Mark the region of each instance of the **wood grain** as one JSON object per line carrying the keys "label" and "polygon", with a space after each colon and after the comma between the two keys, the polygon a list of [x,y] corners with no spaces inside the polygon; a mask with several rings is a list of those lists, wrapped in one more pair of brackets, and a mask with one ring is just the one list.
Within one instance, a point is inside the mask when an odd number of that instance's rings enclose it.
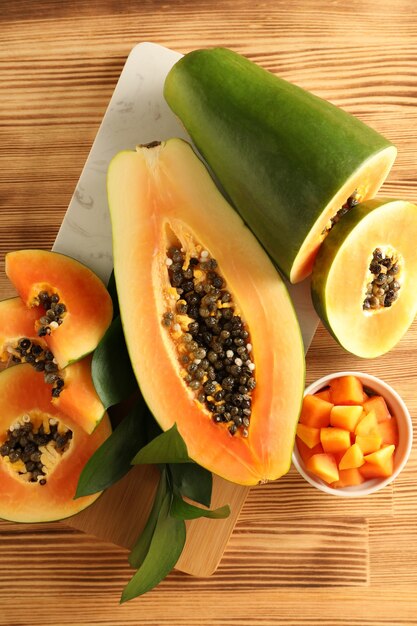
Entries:
{"label": "wood grain", "polygon": [[[398,159],[380,194],[417,201],[416,159],[417,151],[417,14],[414,0],[316,0],[263,0],[257,4],[248,0],[124,1],[0,1],[0,293],[3,298],[13,293],[3,274],[4,252],[23,247],[50,248],[129,50],[140,41],[150,40],[183,52],[202,46],[225,45],[245,54],[268,69],[340,105],[387,136],[399,149]],[[0,524],[0,625],[5,626],[182,625],[396,626],[417,624],[416,455],[414,449],[409,463],[393,486],[368,498],[345,503],[318,492],[307,486],[294,470],[278,482],[251,490],[217,573],[205,580],[174,572],[156,590],[122,607],[117,606],[121,590],[131,574],[124,551],[61,524],[31,525]],[[393,352],[368,363],[344,353],[320,326],[307,357],[307,383],[332,370],[359,369],[380,375],[404,396],[415,422],[417,414],[416,380],[417,328],[416,322]]]}

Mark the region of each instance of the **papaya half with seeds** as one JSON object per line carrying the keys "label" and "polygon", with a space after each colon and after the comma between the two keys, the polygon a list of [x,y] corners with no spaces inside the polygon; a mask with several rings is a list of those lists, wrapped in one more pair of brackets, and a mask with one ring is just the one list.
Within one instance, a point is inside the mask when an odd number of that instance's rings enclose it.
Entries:
{"label": "papaya half with seeds", "polygon": [[173,112],[178,116],[236,208],[284,274],[293,282],[298,282],[311,273],[315,255],[335,221],[354,204],[374,196],[388,174],[396,155],[396,148],[385,138],[359,120],[326,101],[268,72],[242,56],[227,49],[216,48],[190,52],[177,62],[169,72],[165,82],[164,95]]}
{"label": "papaya half with seeds", "polygon": [[417,206],[403,200],[373,199],[360,204],[342,218],[326,238],[316,258],[312,276],[311,289],[314,306],[323,323],[343,348],[360,357],[374,358],[387,352],[397,344],[409,327],[417,312]]}
{"label": "papaya half with seeds", "polygon": [[111,433],[111,427],[107,415],[101,422],[93,434],[89,435],[67,414],[51,403],[50,389],[28,363],[3,370],[0,376],[0,518],[12,521],[33,523],[57,520],[72,516],[94,502],[100,494],[74,499],[79,476],[86,462]]}
{"label": "papaya half with seeds", "polygon": [[131,362],[143,395],[160,426],[165,430],[176,423],[191,458],[211,471],[233,482],[250,485],[278,478],[289,469],[297,421],[303,395],[305,362],[299,325],[285,285],[270,260],[242,220],[221,195],[205,168],[187,143],[179,139],[172,139],[158,145],[152,144],[116,154],[108,169],[108,195],[113,234],[114,267],[122,321]]}
{"label": "papaya half with seeds", "polygon": [[112,319],[112,301],[102,281],[88,268],[74,259],[58,253],[41,250],[21,250],[6,254],[5,266],[7,275],[27,307],[36,307],[36,312],[43,312],[35,324],[35,329],[53,354],[60,369],[64,368],[70,363],[78,360],[93,351],[104,334]]}

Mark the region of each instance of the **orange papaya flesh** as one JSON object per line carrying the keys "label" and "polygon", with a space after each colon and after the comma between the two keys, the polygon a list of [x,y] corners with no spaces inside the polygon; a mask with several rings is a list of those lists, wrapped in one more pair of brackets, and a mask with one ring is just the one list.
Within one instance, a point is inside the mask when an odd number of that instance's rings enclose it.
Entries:
{"label": "orange papaya flesh", "polygon": [[299,423],[297,426],[296,433],[299,438],[310,448],[317,446],[320,442],[320,429],[307,426],[303,424]]}
{"label": "orange papaya flesh", "polygon": [[385,400],[382,396],[372,396],[363,403],[363,408],[367,413],[374,412],[377,418],[378,423],[391,419],[391,415]]}
{"label": "orange papaya flesh", "polygon": [[43,314],[36,323],[37,334],[43,338],[56,360],[60,369],[93,351],[104,334],[112,319],[112,301],[103,283],[90,269],[74,259],[58,253],[41,250],[21,250],[6,254],[5,267],[6,273],[27,307],[41,307]]}
{"label": "orange papaya flesh", "polygon": [[293,282],[299,282],[311,272],[315,255],[339,211],[347,201],[373,197],[388,174],[396,155],[396,149],[383,137],[357,119],[322,99],[270,73],[244,57],[224,48],[194,50],[176,62],[165,80],[164,95],[170,107],[181,120],[198,149],[212,169],[233,203],[284,274]]}
{"label": "orange papaya flesh", "polygon": [[53,394],[51,398],[51,403],[64,413],[70,415],[75,422],[88,433],[92,433],[95,429],[105,414],[105,409],[95,389],[91,374],[91,366],[92,356],[88,355],[87,357],[66,367],[63,371],[59,372],[59,376],[63,378],[63,385],[60,394],[54,398]]}
{"label": "orange papaya flesh", "polygon": [[364,455],[369,454],[374,452],[380,448],[382,443],[382,437],[379,432],[375,432],[364,435],[356,435],[355,441],[358,445],[362,451]]}
{"label": "orange papaya flesh", "polygon": [[365,481],[365,477],[361,473],[358,468],[351,468],[347,469],[339,469],[339,479],[330,485],[334,488],[342,488],[354,486],[361,484]]}
{"label": "orange papaya flesh", "polygon": [[[277,478],[289,469],[297,422],[302,399],[304,372],[304,356],[299,328],[285,285],[251,233],[216,188],[208,173],[189,145],[177,138],[158,145],[139,147],[136,152],[120,152],[111,162],[108,173],[108,194],[112,225],[115,275],[125,336],[134,371],[146,401],[161,427],[166,430],[175,423],[187,446],[189,455],[198,463],[233,482],[249,485]],[[235,315],[239,316],[249,335],[256,387],[249,395],[251,416],[247,432],[240,428],[232,435],[234,421],[215,421],[205,402],[197,399],[201,389],[190,389],[187,371],[179,362],[178,354],[189,324],[198,318],[198,324],[206,325],[198,310],[191,319],[178,314],[180,295],[171,282],[170,262],[175,263],[170,252],[174,247],[186,257],[179,269],[186,271],[192,258],[201,263],[203,251],[219,265],[216,271],[230,293]],[[223,367],[216,371],[216,389],[225,388],[225,372],[227,351],[222,350]],[[216,299],[215,310],[208,317],[217,316],[219,303]],[[193,270],[193,289],[198,280]]]}
{"label": "orange papaya flesh", "polygon": [[307,470],[311,472],[323,480],[327,483],[332,483],[338,480],[339,476],[339,471],[333,455],[325,453],[317,454],[313,456],[307,461],[306,466]]}
{"label": "orange papaya flesh", "polygon": [[350,434],[348,431],[338,428],[331,427],[320,429],[320,440],[324,450],[327,453],[337,453],[344,452],[351,446]]}
{"label": "orange papaya flesh", "polygon": [[378,426],[376,415],[374,411],[370,411],[369,413],[365,413],[358,423],[355,429],[354,428],[355,435],[367,435],[377,430]]}
{"label": "orange papaya flesh", "polygon": [[399,437],[397,421],[395,417],[392,417],[391,419],[383,421],[378,424],[377,432],[381,435],[382,439],[382,445],[388,445],[393,444],[397,446],[399,441]]}
{"label": "orange papaya flesh", "polygon": [[358,377],[351,375],[336,378],[331,380],[330,383],[331,401],[336,405],[361,405],[363,401],[363,385]]}
{"label": "orange papaya flesh", "polygon": [[66,518],[79,512],[94,502],[100,493],[73,500],[81,471],[89,458],[111,433],[111,427],[107,415],[101,422],[93,434],[89,435],[69,416],[51,404],[49,388],[27,363],[4,370],[0,375],[0,518],[18,522],[43,522]]}
{"label": "orange papaya flesh", "polygon": [[330,423],[330,416],[333,404],[314,395],[307,394],[303,400],[301,415],[299,420],[301,424],[316,428],[320,428],[328,426]]}
{"label": "orange papaya flesh", "polygon": [[312,298],[315,308],[323,323],[343,348],[361,358],[374,358],[391,350],[400,340],[408,329],[417,312],[417,248],[415,244],[417,237],[417,205],[401,200],[374,199],[359,204],[341,219],[326,238],[315,261],[311,285]]}
{"label": "orange papaya flesh", "polygon": [[330,422],[331,426],[342,428],[348,430],[352,433],[354,431],[358,422],[363,414],[363,410],[361,406],[353,405],[338,405],[333,407],[330,416]]}
{"label": "orange papaya flesh", "polygon": [[358,444],[355,443],[346,451],[341,459],[338,464],[339,470],[357,468],[364,464],[364,456],[361,449]]}

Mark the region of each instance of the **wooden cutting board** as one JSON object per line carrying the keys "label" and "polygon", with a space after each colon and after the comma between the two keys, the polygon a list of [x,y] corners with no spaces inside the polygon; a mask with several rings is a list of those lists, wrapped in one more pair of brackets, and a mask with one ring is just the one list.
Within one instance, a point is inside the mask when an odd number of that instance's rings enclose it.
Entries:
{"label": "wooden cutting board", "polygon": [[[154,44],[144,43],[135,47],[129,55],[89,155],[54,245],[54,249],[76,258],[89,266],[106,281],[112,269],[112,250],[111,231],[106,194],[106,174],[109,161],[121,149],[134,149],[137,144],[177,136],[190,140],[164,101],[163,94],[164,79],[171,66],[180,58],[180,54]],[[145,524],[152,504],[157,482],[157,473],[154,467],[135,467],[124,479],[104,493],[95,504],[66,523],[106,541],[128,548],[132,546]],[[226,520],[196,520],[187,523],[187,539],[185,548],[176,567],[182,571],[201,577],[210,575],[215,571],[248,493],[248,489],[214,477],[212,507],[230,504],[231,514]],[[317,326],[317,319],[312,306],[308,281],[298,285],[289,287],[300,322],[306,350]]]}

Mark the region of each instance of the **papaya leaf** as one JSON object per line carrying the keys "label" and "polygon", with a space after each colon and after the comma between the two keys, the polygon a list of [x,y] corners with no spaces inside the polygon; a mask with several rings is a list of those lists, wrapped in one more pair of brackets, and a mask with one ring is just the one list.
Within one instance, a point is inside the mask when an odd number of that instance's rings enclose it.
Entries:
{"label": "papaya leaf", "polygon": [[132,567],[139,568],[142,564],[149,550],[161,507],[168,492],[167,489],[167,482],[165,465],[161,472],[160,478],[153,505],[145,526],[133,547],[129,556],[129,562]]}
{"label": "papaya leaf", "polygon": [[95,388],[103,404],[106,409],[128,398],[138,387],[132,368],[124,337],[122,325],[120,316],[115,318],[98,345],[94,353],[92,361],[92,377]]}
{"label": "papaya leaf", "polygon": [[147,420],[150,412],[142,398],[133,408],[117,427],[110,436],[96,451],[86,464],[79,478],[75,498],[92,494],[107,488],[123,477],[132,467],[131,460],[136,453],[147,441]]}
{"label": "papaya leaf", "polygon": [[210,506],[212,493],[212,473],[197,464],[183,463],[169,464],[169,467],[174,489],[183,496],[208,507]]}
{"label": "papaya leaf", "polygon": [[230,507],[226,505],[213,510],[202,509],[191,504],[185,501],[178,495],[174,493],[170,512],[173,517],[184,520],[196,519],[202,517],[220,519],[227,518],[230,514]]}
{"label": "papaya leaf", "polygon": [[178,431],[175,423],[171,428],[155,438],[147,445],[140,450],[132,460],[132,464],[151,464],[174,463],[193,463],[193,460],[189,457],[186,445]]}
{"label": "papaya leaf", "polygon": [[141,595],[152,589],[167,576],[176,564],[185,544],[186,534],[185,521],[170,516],[170,509],[172,494],[168,492],[163,499],[147,554],[141,565],[122,592],[121,603],[125,602]]}
{"label": "papaya leaf", "polygon": [[112,270],[109,280],[108,279],[107,289],[111,297],[113,304],[113,319],[117,317],[120,314],[119,309],[118,297],[116,284],[115,279],[114,270]]}

